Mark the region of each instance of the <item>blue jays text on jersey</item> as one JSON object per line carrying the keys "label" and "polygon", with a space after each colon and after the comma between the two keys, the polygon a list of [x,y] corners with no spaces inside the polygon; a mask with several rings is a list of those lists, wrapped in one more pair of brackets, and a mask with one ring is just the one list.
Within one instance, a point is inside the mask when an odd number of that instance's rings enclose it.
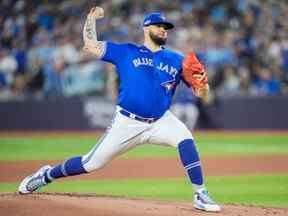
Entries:
{"label": "blue jays text on jersey", "polygon": [[155,66],[158,70],[163,71],[170,74],[171,75],[175,78],[178,72],[176,68],[168,64],[165,64],[162,62],[161,61],[159,65],[154,65],[153,63],[153,59],[145,58],[137,58],[133,60],[133,63],[135,67],[142,66],[140,65],[145,65],[153,67]]}
{"label": "blue jays text on jersey", "polygon": [[124,109],[132,113],[145,118],[159,118],[169,109],[175,90],[181,79],[182,65],[183,56],[175,52],[168,49],[163,49],[153,52],[144,46],[141,46],[129,43],[120,44],[111,42],[106,42],[105,52],[102,57],[102,60],[112,63],[115,65],[120,80],[117,104]]}

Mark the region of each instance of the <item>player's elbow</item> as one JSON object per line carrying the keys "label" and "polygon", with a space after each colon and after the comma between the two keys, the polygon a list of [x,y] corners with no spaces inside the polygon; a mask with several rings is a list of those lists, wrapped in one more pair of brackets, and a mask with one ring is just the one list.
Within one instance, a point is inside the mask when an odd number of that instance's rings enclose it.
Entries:
{"label": "player's elbow", "polygon": [[88,42],[84,42],[84,46],[83,49],[84,51],[97,57],[97,58],[101,58],[101,57],[103,54],[105,50],[105,43],[102,41],[97,41],[92,43]]}
{"label": "player's elbow", "polygon": [[101,56],[100,52],[98,50],[92,49],[94,48],[86,45],[84,45],[82,49],[84,52],[90,55],[92,55],[96,57],[96,58],[100,58]]}

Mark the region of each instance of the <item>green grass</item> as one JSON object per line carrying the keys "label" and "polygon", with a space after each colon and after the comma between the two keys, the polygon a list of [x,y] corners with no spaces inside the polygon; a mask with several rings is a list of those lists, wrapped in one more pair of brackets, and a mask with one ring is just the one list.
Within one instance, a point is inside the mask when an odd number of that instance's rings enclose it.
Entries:
{"label": "green grass", "polygon": [[[185,178],[171,179],[127,180],[115,180],[81,181],[61,181],[48,186],[42,191],[51,192],[69,192],[92,193],[139,198],[180,201],[192,201],[192,191],[190,183]],[[207,180],[210,193],[213,194],[214,199],[221,203],[253,204],[254,205],[276,207],[288,207],[288,175],[284,176],[251,176],[229,177],[208,177]],[[18,184],[0,184],[0,192],[12,192],[16,190]]]}
{"label": "green grass", "polygon": [[[99,138],[96,134],[94,138],[91,134],[85,138],[85,135],[78,136],[71,134],[72,135],[66,134],[47,138],[34,136],[27,137],[11,136],[6,136],[0,137],[0,160],[35,160],[58,159],[64,159],[71,156],[84,154],[92,148]],[[284,154],[288,154],[288,135],[267,134],[235,133],[206,133],[204,132],[195,136],[198,148],[202,156],[209,155],[247,155]],[[143,145],[127,153],[122,157],[127,158],[162,157],[177,157],[177,152],[175,149],[152,145]]]}
{"label": "green grass", "polygon": [[38,160],[59,159],[63,159],[69,157],[73,155],[78,155],[83,154],[93,147],[93,143],[97,143],[97,140],[93,140],[90,138],[69,138],[69,136],[66,138],[40,138],[36,137],[26,138],[8,138],[0,139],[0,160]]}

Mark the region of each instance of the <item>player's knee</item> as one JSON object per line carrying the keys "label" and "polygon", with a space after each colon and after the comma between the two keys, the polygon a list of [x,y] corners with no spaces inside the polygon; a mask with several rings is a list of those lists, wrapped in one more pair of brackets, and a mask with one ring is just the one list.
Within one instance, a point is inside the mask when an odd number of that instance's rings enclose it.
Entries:
{"label": "player's knee", "polygon": [[93,159],[89,159],[91,160],[85,162],[84,160],[83,165],[83,166],[86,171],[89,172],[90,172],[101,169],[102,168],[107,164],[108,160],[103,158],[97,158],[97,160]]}
{"label": "player's knee", "polygon": [[175,146],[173,147],[178,148],[179,148],[179,144],[183,142],[183,140],[193,140],[193,138],[191,137],[185,137],[187,138],[178,139],[176,143],[175,141]]}
{"label": "player's knee", "polygon": [[179,135],[174,136],[174,147],[178,148],[178,145],[184,140],[192,140],[194,139],[191,133],[188,129],[184,130],[183,129],[182,133],[178,134]]}

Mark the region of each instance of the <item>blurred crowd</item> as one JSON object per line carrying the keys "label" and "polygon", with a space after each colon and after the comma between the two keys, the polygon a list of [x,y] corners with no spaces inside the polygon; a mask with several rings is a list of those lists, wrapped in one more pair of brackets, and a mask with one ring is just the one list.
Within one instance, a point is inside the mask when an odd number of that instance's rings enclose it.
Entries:
{"label": "blurred crowd", "polygon": [[183,53],[194,50],[207,69],[213,94],[217,96],[237,96],[246,95],[259,96],[288,94],[288,3],[284,0],[165,0],[107,0],[99,1],[77,0],[1,0],[0,5],[0,100],[13,100],[17,99],[66,97],[88,95],[99,95],[109,98],[113,97],[113,84],[116,79],[113,67],[96,60],[82,51],[82,29],[88,10],[96,4],[104,8],[105,12],[105,18],[97,23],[98,38],[104,40],[141,43],[143,34],[141,25],[145,12],[161,11],[177,25],[168,35],[168,42],[167,46]]}

